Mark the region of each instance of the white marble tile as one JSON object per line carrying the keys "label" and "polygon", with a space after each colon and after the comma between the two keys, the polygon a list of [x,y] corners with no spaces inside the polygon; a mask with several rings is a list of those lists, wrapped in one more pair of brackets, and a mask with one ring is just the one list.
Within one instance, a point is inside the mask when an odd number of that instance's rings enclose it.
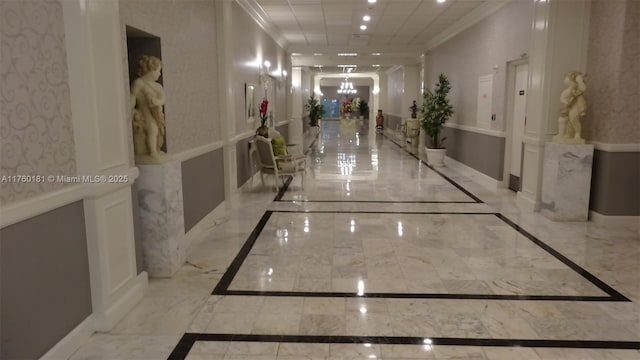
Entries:
{"label": "white marble tile", "polygon": [[174,348],[180,338],[180,336],[121,335],[105,334],[98,334],[96,333],[70,357],[70,360],[101,360],[124,359],[166,359]]}
{"label": "white marble tile", "polygon": [[111,333],[116,334],[161,335],[180,335],[185,332],[207,299],[207,297],[147,297],[142,300],[127,316],[114,327]]}

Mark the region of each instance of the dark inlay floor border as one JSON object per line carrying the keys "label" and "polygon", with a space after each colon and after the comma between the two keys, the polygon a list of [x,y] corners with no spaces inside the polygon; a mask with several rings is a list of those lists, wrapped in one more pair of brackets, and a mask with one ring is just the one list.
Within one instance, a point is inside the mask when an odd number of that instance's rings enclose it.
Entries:
{"label": "dark inlay floor border", "polygon": [[554,348],[587,349],[603,349],[640,350],[640,341],[611,341],[589,340],[559,340],[537,339],[509,339],[475,338],[427,337],[372,336],[332,336],[310,335],[269,335],[185,333],[169,356],[168,360],[182,360],[186,358],[196,341],[247,342],[292,343],[325,344],[359,344],[394,345],[414,345],[500,347]]}
{"label": "dark inlay floor border", "polygon": [[423,160],[415,154],[409,151],[401,145],[396,142],[390,137],[383,132],[379,131],[376,133],[379,134],[386,138],[401,149],[413,157],[438,174],[468,196],[475,200],[476,203],[484,203],[483,201],[466,189],[452,179],[447,176]]}
{"label": "dark inlay floor border", "polygon": [[[349,297],[372,298],[401,298],[424,299],[466,299],[489,300],[527,300],[550,301],[610,301],[628,302],[632,301],[592,274],[522,228],[500,213],[490,212],[380,212],[355,211],[268,210],[264,214],[212,292],[212,295],[225,295],[299,297]],[[284,291],[229,290],[229,287],[262,231],[273,213],[337,213],[381,214],[454,215],[492,215],[497,217],[515,230],[584,278],[592,284],[607,294],[609,296],[579,296],[557,295],[511,295],[489,294],[458,294],[426,293],[367,293],[360,295],[354,292],[320,292]]]}

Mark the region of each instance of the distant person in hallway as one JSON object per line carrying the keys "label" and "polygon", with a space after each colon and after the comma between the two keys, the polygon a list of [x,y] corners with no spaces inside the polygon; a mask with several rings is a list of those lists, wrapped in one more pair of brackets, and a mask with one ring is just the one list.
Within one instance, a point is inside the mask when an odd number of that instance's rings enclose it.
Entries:
{"label": "distant person in hallway", "polygon": [[564,80],[566,87],[561,94],[560,99],[562,106],[558,123],[559,132],[552,140],[557,143],[584,144],[585,140],[581,136],[581,125],[580,121],[586,112],[586,101],[583,94],[586,90],[586,75],[576,71],[570,71],[566,73]]}
{"label": "distant person in hallway", "polygon": [[164,143],[165,129],[165,120],[163,112],[163,106],[166,99],[163,87],[157,81],[160,76],[162,64],[159,58],[148,55],[143,55],[138,62],[137,77],[131,84],[131,103],[134,141],[134,151],[137,163],[159,163],[166,159],[166,155],[161,149]]}

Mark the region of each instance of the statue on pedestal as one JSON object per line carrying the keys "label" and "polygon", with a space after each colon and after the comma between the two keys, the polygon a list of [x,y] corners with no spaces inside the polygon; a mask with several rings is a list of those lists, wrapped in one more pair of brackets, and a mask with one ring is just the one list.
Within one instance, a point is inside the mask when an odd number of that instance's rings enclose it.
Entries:
{"label": "statue on pedestal", "polygon": [[135,157],[137,163],[144,163],[149,164],[165,162],[169,158],[161,149],[164,143],[165,127],[165,120],[163,110],[163,106],[165,102],[165,94],[162,85],[157,82],[161,72],[161,61],[156,56],[143,55],[138,62],[137,78],[131,84],[131,102]]}
{"label": "statue on pedestal", "polygon": [[566,87],[562,92],[560,98],[562,105],[558,122],[559,133],[553,137],[553,142],[557,143],[574,144],[584,144],[585,140],[581,136],[581,126],[580,119],[586,114],[586,101],[583,94],[586,90],[586,75],[576,71],[570,71],[566,73],[564,80]]}

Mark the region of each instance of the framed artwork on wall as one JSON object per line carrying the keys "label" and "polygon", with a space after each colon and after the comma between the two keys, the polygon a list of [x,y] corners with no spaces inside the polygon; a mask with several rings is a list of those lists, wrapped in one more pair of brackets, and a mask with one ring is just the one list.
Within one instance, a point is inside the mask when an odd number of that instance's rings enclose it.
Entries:
{"label": "framed artwork on wall", "polygon": [[249,124],[255,121],[256,115],[255,96],[257,88],[256,84],[249,83],[245,83],[245,103],[244,110],[246,119]]}

